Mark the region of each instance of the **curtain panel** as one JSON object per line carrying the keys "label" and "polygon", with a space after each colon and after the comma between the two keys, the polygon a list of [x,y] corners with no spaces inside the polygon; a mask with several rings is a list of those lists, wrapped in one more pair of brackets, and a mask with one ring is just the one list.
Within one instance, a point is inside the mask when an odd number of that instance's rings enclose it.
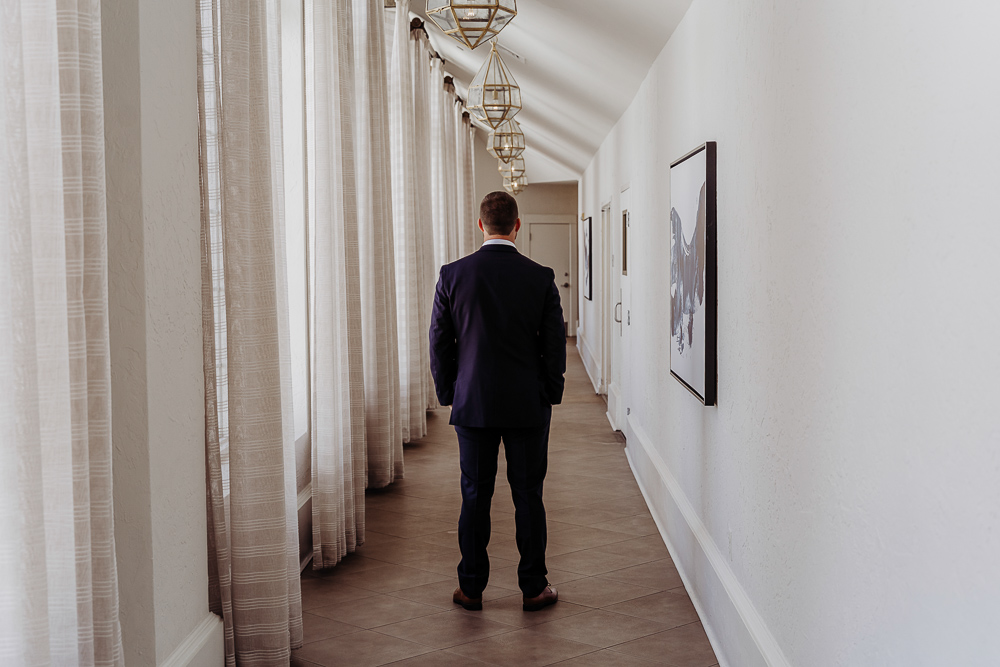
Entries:
{"label": "curtain panel", "polygon": [[361,319],[365,382],[368,487],[382,488],[403,476],[402,422],[400,415],[400,383],[397,330],[395,259],[392,212],[391,158],[390,154],[388,76],[384,23],[384,3],[380,0],[353,0],[356,112],[354,129],[362,302]]}
{"label": "curtain panel", "polygon": [[[435,263],[434,209],[433,167],[431,143],[432,131],[431,96],[432,62],[438,60],[434,55],[425,31],[422,26],[411,29],[410,52],[410,64],[412,75],[413,91],[415,157],[415,183],[417,199],[417,226],[423,230],[418,239],[421,246],[422,270],[420,278],[423,300],[420,328],[426,341],[430,326],[431,310],[439,265]],[[423,382],[427,410],[439,407],[430,370],[428,341],[427,347],[422,347]]]}
{"label": "curtain panel", "polygon": [[469,112],[462,112],[460,116],[460,125],[457,130],[461,144],[459,153],[457,157],[459,168],[462,172],[462,194],[460,207],[460,233],[463,256],[476,251],[481,246],[482,236],[476,237],[479,233],[477,222],[479,216],[478,205],[476,198],[474,161],[475,139],[475,130]]}
{"label": "curtain panel", "polygon": [[457,97],[453,83],[445,79],[444,64],[438,57],[431,59],[431,76],[427,84],[429,101],[430,127],[429,136],[431,212],[433,240],[434,281],[441,266],[456,260],[478,249],[475,239],[477,212],[475,203],[474,164],[474,145],[471,121],[464,117],[463,101]]}
{"label": "curtain panel", "polygon": [[107,277],[107,240],[100,4],[98,0],[0,0],[0,137],[0,299],[0,375],[9,381],[0,396],[0,576],[0,665],[123,665],[113,524],[110,364]]}
{"label": "curtain panel", "polygon": [[364,542],[364,494],[367,482],[367,462],[365,416],[365,382],[361,318],[361,282],[354,140],[355,90],[353,15],[352,0],[305,0],[305,88],[308,221],[310,229],[311,335],[312,522],[314,570],[333,566]]}
{"label": "curtain panel", "polygon": [[[204,359],[206,387],[210,593],[210,607],[224,618],[227,665],[270,665],[289,662],[291,649],[302,644],[288,314],[282,201],[279,22],[276,0],[199,0],[199,88],[201,143]],[[219,395],[220,384],[229,392]]]}
{"label": "curtain panel", "polygon": [[[390,125],[397,310],[397,332],[399,345],[402,439],[407,442],[421,438],[427,433],[426,409],[428,404],[426,376],[429,360],[429,343],[423,314],[430,311],[424,238],[431,235],[430,212],[419,186],[417,110],[414,103],[414,83],[409,14],[410,0],[398,0],[394,13],[389,76]],[[426,56],[421,63],[430,66]]]}
{"label": "curtain panel", "polygon": [[445,236],[442,245],[445,251],[444,263],[455,261],[462,256],[458,232],[459,226],[459,195],[461,187],[459,180],[457,137],[457,120],[461,112],[457,99],[454,85],[448,76],[439,94],[442,98],[444,155],[443,163],[444,171],[443,175],[445,195],[445,204],[442,230]]}

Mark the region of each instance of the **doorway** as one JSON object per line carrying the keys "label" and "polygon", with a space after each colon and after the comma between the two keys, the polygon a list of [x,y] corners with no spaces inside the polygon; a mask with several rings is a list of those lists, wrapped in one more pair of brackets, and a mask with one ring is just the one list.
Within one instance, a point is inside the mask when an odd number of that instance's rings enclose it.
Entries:
{"label": "doorway", "polygon": [[553,269],[563,310],[567,336],[576,336],[578,290],[575,278],[576,274],[577,248],[577,225],[573,216],[551,215],[528,216],[523,223],[527,229],[522,231],[527,241],[525,254],[533,261]]}

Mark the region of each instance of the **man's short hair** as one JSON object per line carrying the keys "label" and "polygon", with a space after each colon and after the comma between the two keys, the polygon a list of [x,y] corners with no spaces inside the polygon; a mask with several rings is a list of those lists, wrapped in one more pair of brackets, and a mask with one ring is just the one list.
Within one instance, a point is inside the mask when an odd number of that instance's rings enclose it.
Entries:
{"label": "man's short hair", "polygon": [[480,208],[480,218],[486,231],[490,235],[496,235],[509,236],[512,232],[519,216],[517,203],[513,196],[503,191],[496,191],[490,193],[483,198]]}

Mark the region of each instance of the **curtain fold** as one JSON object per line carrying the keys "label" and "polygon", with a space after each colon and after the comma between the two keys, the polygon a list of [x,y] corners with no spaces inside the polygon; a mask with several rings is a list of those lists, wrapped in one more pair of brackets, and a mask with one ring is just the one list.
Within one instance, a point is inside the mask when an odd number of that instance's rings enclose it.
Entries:
{"label": "curtain fold", "polygon": [[282,204],[279,27],[276,0],[199,0],[199,96],[200,102],[203,247],[203,296],[204,342],[206,386],[206,445],[211,587],[210,606],[224,617],[227,665],[271,665],[290,661],[290,651],[303,643],[299,579],[289,343]]}
{"label": "curtain fold", "polygon": [[402,425],[400,415],[400,385],[397,331],[395,260],[393,232],[386,54],[383,14],[384,6],[382,0],[353,0],[353,11],[357,122],[354,127],[361,284],[361,317],[365,383],[368,487],[381,488],[403,476]]}
{"label": "curtain fold", "polygon": [[305,0],[305,67],[308,217],[310,221],[311,291],[312,426],[312,521],[314,570],[333,566],[364,542],[364,495],[367,478],[364,363],[362,347],[360,258],[353,133],[355,111],[352,0]]}
{"label": "curtain fold", "polygon": [[0,76],[0,131],[5,139],[0,151],[0,376],[11,379],[0,400],[0,570],[0,664],[123,665],[113,524],[110,363],[108,314],[103,100],[99,2],[95,0],[0,0]]}

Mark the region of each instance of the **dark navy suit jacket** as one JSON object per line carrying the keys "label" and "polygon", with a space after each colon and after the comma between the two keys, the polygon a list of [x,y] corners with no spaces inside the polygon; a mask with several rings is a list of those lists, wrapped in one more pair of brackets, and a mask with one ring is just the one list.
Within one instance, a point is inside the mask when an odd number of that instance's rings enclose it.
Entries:
{"label": "dark navy suit jacket", "polygon": [[535,427],[547,424],[551,413],[550,406],[562,402],[566,362],[566,342],[563,315],[553,270],[533,262],[508,244],[483,245],[477,252],[441,268],[435,296],[430,333],[431,365],[438,398],[442,405],[452,405],[451,424],[470,427]]}

